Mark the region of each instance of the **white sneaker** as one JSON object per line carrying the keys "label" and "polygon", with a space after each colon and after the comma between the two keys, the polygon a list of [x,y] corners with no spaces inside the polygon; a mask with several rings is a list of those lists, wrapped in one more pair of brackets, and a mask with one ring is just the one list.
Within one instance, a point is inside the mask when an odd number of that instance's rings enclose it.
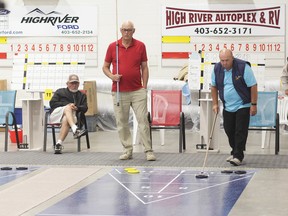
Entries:
{"label": "white sneaker", "polygon": [[232,158],[234,159],[230,160],[230,163],[235,166],[240,166],[242,162],[238,159],[236,158]]}
{"label": "white sneaker", "polygon": [[147,161],[155,161],[156,159],[155,154],[154,156],[153,152],[148,152],[147,151],[146,156]]}
{"label": "white sneaker", "polygon": [[127,153],[123,153],[119,158],[121,160],[127,160],[132,159],[132,154]]}
{"label": "white sneaker", "polygon": [[227,159],[226,157],[226,162],[230,162],[233,158],[233,155],[230,155]]}

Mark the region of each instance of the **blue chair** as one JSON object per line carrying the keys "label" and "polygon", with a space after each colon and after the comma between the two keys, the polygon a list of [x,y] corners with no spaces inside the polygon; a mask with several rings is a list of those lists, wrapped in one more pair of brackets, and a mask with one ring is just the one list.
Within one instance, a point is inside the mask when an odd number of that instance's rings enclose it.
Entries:
{"label": "blue chair", "polygon": [[278,93],[277,91],[273,92],[265,92],[259,91],[258,94],[257,110],[257,114],[255,116],[251,116],[250,119],[249,130],[258,130],[271,131],[275,131],[275,154],[277,155],[279,152],[280,147],[279,138],[279,114],[277,113]]}
{"label": "blue chair", "polygon": [[[9,126],[13,126],[15,130],[15,133],[17,145],[18,149],[26,149],[28,146],[21,144],[20,144],[19,140],[18,129],[16,121],[16,117],[14,112],[15,110],[16,94],[16,90],[12,90],[8,91],[0,91],[0,124],[5,126],[5,144],[4,151],[8,151],[8,138]],[[12,118],[8,117],[12,116]]]}

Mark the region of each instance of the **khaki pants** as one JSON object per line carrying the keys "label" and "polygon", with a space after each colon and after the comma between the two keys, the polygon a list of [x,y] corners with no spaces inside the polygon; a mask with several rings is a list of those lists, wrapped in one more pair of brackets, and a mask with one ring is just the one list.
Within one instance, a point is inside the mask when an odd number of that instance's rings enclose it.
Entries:
{"label": "khaki pants", "polygon": [[119,137],[125,152],[132,153],[133,149],[132,140],[129,124],[129,119],[130,107],[132,107],[138,122],[138,126],[140,134],[140,139],[142,142],[144,147],[144,151],[147,152],[152,151],[152,147],[151,143],[149,123],[148,121],[147,100],[147,90],[143,88],[139,90],[130,92],[119,92],[119,106],[117,106],[117,93],[115,92],[112,93],[114,106],[114,110],[118,132]]}

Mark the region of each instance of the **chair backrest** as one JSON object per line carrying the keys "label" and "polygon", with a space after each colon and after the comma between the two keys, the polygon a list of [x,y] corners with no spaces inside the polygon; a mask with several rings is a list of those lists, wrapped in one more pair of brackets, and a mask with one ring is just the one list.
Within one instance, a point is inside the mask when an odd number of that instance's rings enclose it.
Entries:
{"label": "chair backrest", "polygon": [[166,126],[172,126],[179,125],[180,123],[180,114],[182,111],[182,91],[180,90],[151,90],[151,124],[153,125]]}
{"label": "chair backrest", "polygon": [[277,108],[278,97],[278,93],[277,91],[273,92],[265,92],[260,91],[258,94],[257,109],[257,113],[255,116],[251,116],[250,118],[250,122],[249,127],[274,127],[276,126]]}
{"label": "chair backrest", "polygon": [[[14,113],[15,108],[16,94],[16,90],[11,90],[7,91],[0,91],[0,124],[4,124],[5,123],[5,119],[7,112],[12,112]],[[9,123],[11,126],[13,122],[13,118],[9,118],[8,124]]]}
{"label": "chair backrest", "polygon": [[288,124],[288,98],[287,96],[283,96],[283,97],[278,98],[278,107],[279,119],[279,123],[282,124]]}

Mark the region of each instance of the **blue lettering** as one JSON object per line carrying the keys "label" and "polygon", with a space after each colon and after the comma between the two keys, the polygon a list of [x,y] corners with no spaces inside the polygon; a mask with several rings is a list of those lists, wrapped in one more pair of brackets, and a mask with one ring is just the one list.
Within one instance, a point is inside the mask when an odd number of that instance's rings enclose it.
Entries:
{"label": "blue lettering", "polygon": [[57,25],[57,28],[60,29],[79,29],[79,26],[77,25]]}

